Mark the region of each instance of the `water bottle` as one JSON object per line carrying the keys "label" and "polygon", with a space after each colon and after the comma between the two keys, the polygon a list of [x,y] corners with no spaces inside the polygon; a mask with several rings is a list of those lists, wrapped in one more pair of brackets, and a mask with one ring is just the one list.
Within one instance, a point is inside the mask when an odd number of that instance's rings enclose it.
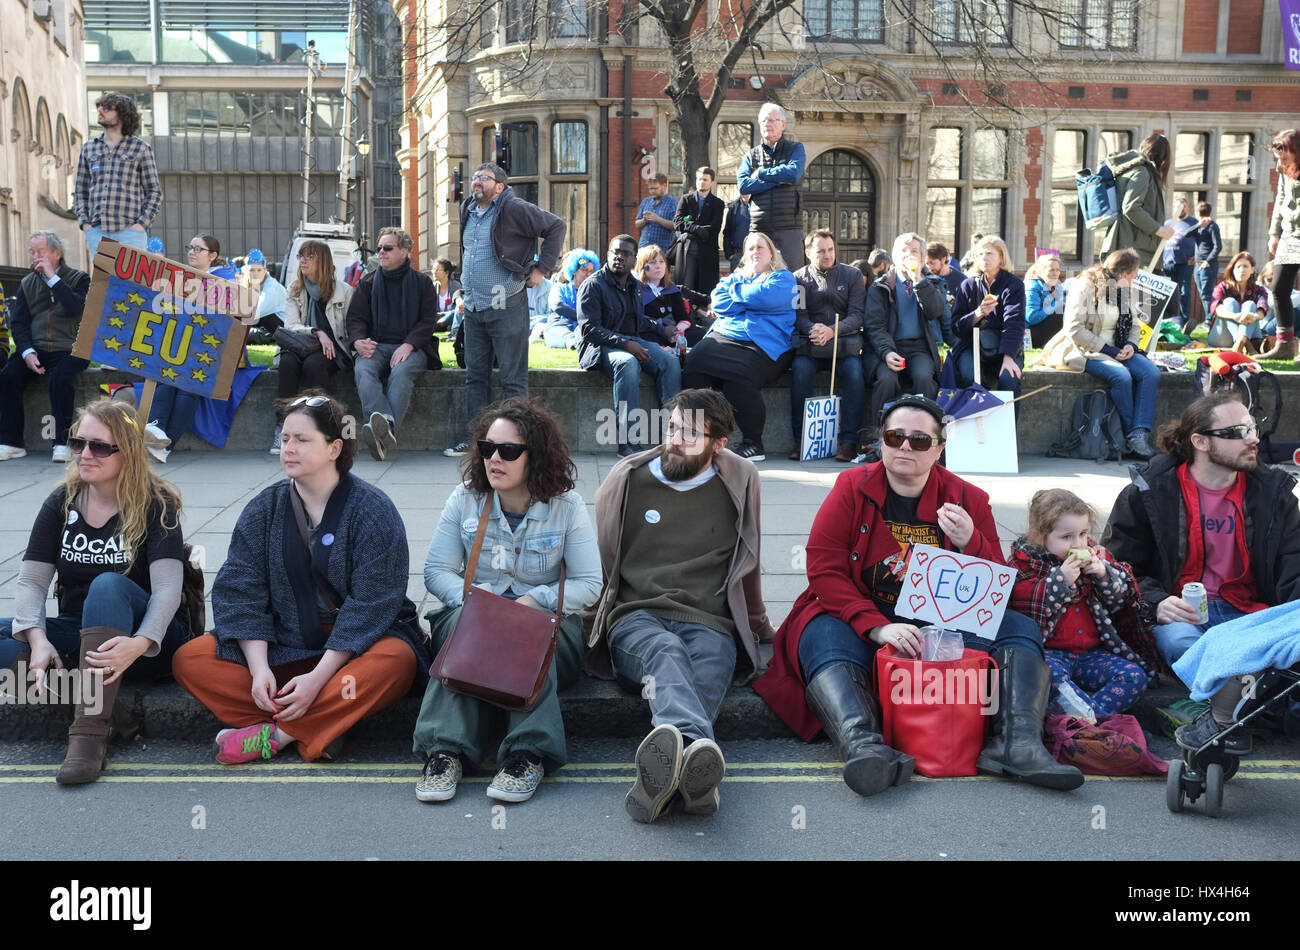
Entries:
{"label": "water bottle", "polygon": [[1071,682],[1066,680],[1060,686],[1057,692],[1056,701],[1066,715],[1072,716],[1086,721],[1091,724],[1096,724],[1096,715],[1091,706],[1075,688]]}

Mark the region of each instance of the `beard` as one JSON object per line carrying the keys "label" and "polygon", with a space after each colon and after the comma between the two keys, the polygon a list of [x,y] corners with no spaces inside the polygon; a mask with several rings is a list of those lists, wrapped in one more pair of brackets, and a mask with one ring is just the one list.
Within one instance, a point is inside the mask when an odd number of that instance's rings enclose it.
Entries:
{"label": "beard", "polygon": [[1258,451],[1252,455],[1242,454],[1244,450],[1232,451],[1225,451],[1220,449],[1218,440],[1212,443],[1208,456],[1210,462],[1234,471],[1245,472],[1254,471],[1258,465]]}
{"label": "beard", "polygon": [[680,482],[688,480],[696,476],[712,463],[715,453],[709,449],[697,456],[689,456],[676,453],[669,445],[664,444],[661,456],[661,467],[664,477],[673,482]]}

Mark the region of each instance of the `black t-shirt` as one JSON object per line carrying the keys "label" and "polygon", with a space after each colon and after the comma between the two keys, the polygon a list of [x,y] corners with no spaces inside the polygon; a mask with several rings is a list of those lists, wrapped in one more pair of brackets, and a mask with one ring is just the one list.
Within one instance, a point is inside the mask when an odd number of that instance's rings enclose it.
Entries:
{"label": "black t-shirt", "polygon": [[[174,507],[169,503],[164,507],[155,503],[147,521],[147,530],[128,572],[127,567],[128,556],[119,533],[119,516],[114,516],[101,528],[90,527],[75,501],[69,508],[65,519],[63,511],[65,492],[62,486],[47,497],[36,518],[25,554],[26,559],[56,565],[56,591],[60,616],[80,618],[90,583],[103,572],[124,573],[144,590],[150,593],[149,564],[164,559],[184,560],[182,531]],[[164,522],[175,527],[164,529]]]}
{"label": "black t-shirt", "polygon": [[917,514],[920,498],[906,498],[889,489],[881,510],[885,527],[889,530],[898,544],[899,550],[878,563],[865,566],[862,575],[863,581],[876,605],[891,622],[898,622],[895,610],[904,579],[904,573],[914,544],[943,545],[944,537],[936,522],[919,522]]}

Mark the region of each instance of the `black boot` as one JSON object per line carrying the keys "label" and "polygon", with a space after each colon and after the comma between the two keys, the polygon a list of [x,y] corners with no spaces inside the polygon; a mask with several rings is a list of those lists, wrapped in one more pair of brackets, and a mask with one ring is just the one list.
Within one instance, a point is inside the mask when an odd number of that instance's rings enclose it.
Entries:
{"label": "black boot", "polygon": [[1050,688],[1050,673],[1044,661],[1032,652],[1021,650],[1001,650],[993,656],[999,667],[999,709],[995,727],[996,733],[986,744],[977,761],[979,772],[1008,775],[1038,786],[1071,791],[1084,783],[1084,776],[1077,768],[1057,762],[1042,745],[1042,732]]}
{"label": "black boot", "polygon": [[845,761],[844,780],[854,792],[865,797],[907,781],[915,768],[915,759],[885,745],[880,734],[875,705],[864,670],[856,664],[841,661],[824,668],[806,687],[806,701]]}

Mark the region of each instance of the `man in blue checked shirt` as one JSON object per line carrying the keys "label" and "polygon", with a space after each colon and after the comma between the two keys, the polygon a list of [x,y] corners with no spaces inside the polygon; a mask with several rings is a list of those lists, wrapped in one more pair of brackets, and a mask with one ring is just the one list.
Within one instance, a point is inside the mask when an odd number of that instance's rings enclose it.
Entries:
{"label": "man in blue checked shirt", "polygon": [[674,239],[674,218],[677,208],[677,200],[667,193],[668,185],[668,176],[659,172],[648,183],[649,196],[642,200],[638,208],[635,226],[640,229],[639,248],[656,245],[667,255]]}
{"label": "man in blue checked shirt", "polygon": [[94,257],[101,239],[108,238],[145,251],[148,240],[147,229],[160,210],[163,196],[152,146],[138,136],[140,117],[135,103],[127,96],[109,92],[96,101],[98,121],[105,132],[84,144],[79,160],[75,186],[75,209],[80,227],[85,234],[90,260]]}

